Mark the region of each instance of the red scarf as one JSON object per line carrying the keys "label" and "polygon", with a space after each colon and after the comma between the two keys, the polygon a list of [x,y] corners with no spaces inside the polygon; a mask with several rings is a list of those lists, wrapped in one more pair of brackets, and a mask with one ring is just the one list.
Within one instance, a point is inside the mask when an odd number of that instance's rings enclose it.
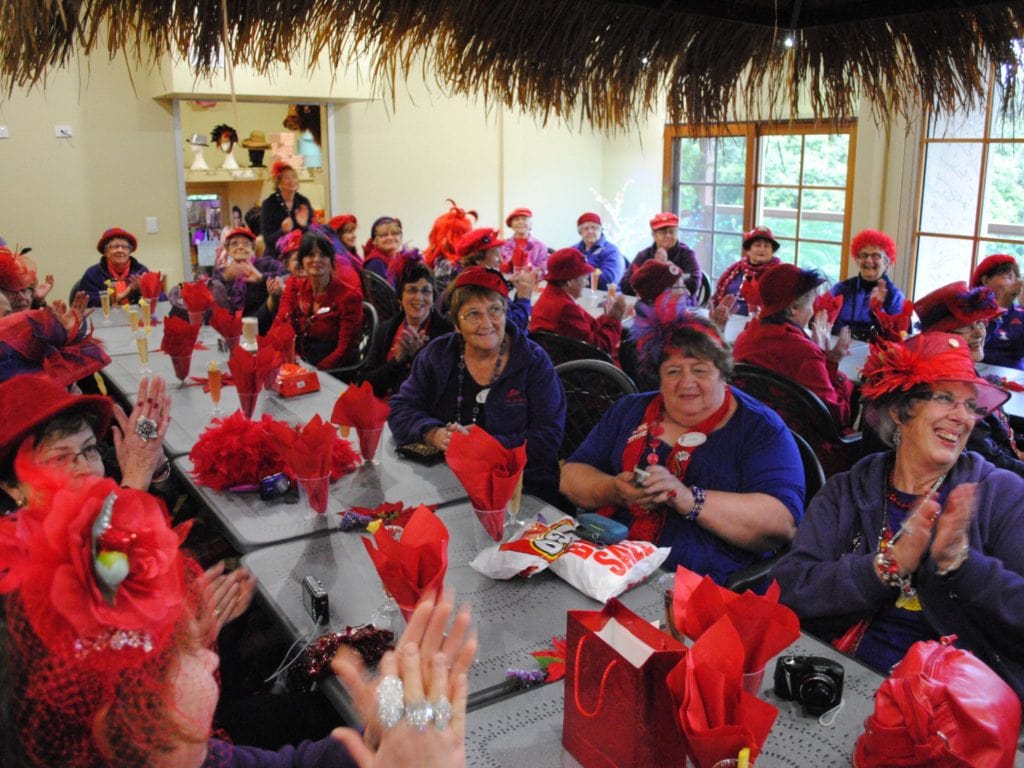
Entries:
{"label": "red scarf", "polygon": [[745,257],[731,265],[723,272],[718,281],[715,293],[712,298],[711,305],[717,305],[728,292],[728,288],[735,278],[738,272],[743,271],[743,281],[741,285],[741,297],[746,298],[742,293],[749,283],[755,282],[763,272],[782,261],[774,255],[771,260],[763,264],[754,265]]}
{"label": "red scarf", "polygon": [[[622,457],[624,472],[631,472],[639,465],[647,466],[660,463],[655,450],[663,429],[664,405],[662,394],[658,394],[647,406],[642,421],[628,438]],[[643,540],[655,543],[659,541],[669,507],[663,506],[653,509],[645,509],[633,504],[629,509],[632,519],[629,526],[629,539],[634,540]],[[701,446],[689,447],[681,445],[678,440],[671,448],[666,464],[667,469],[679,479],[683,480],[693,455]],[[707,435],[727,414],[732,401],[731,390],[726,386],[723,402],[716,411],[683,434],[701,433]]]}
{"label": "red scarf", "polygon": [[[122,294],[127,290],[128,284],[128,279],[130,276],[130,260],[126,263],[123,269],[119,273],[110,259],[106,257],[106,264],[108,271],[112,276],[115,282],[115,290],[117,294]],[[123,301],[126,303],[128,301],[127,296]]]}
{"label": "red scarf", "polygon": [[514,268],[521,268],[528,265],[528,257],[527,252],[528,238],[522,238],[514,237],[513,242],[514,247],[512,257],[512,264]]}

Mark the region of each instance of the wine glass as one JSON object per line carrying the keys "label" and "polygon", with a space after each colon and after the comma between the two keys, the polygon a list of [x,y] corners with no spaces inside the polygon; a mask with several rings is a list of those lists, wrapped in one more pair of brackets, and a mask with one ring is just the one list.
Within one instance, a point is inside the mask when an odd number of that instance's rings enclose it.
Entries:
{"label": "wine glass", "polygon": [[[380,628],[395,629],[400,610],[399,606],[382,581],[382,588],[384,595],[384,601],[374,609],[369,622],[376,627]],[[401,538],[403,528],[396,526],[384,526],[385,530],[397,541]]]}
{"label": "wine glass", "polygon": [[152,371],[149,367],[148,342],[148,338],[145,330],[140,330],[135,335],[138,355],[141,363],[140,373],[144,376],[152,375]]}
{"label": "wine glass", "polygon": [[208,373],[208,378],[211,400],[213,404],[210,415],[215,418],[222,416],[223,412],[219,405],[221,397],[222,379],[222,372],[216,367],[215,363],[211,363]]}

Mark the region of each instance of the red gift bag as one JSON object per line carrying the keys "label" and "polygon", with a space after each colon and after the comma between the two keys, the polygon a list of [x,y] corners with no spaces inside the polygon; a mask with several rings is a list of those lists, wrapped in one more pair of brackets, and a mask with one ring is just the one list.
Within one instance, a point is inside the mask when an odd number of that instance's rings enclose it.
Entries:
{"label": "red gift bag", "polygon": [[586,768],[626,768],[657,765],[682,766],[685,762],[685,749],[666,679],[667,673],[686,655],[683,645],[622,605],[617,599],[610,599],[602,611],[568,611],[563,734],[563,746]]}

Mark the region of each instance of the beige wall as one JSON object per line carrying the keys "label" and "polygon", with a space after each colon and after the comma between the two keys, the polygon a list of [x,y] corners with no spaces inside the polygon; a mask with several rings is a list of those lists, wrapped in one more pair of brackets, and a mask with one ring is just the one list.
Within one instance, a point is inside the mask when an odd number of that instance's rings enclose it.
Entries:
{"label": "beige wall", "polygon": [[[480,225],[502,227],[505,214],[523,204],[535,210],[534,233],[555,249],[576,241],[575,219],[583,210],[596,210],[608,222],[609,234],[629,256],[649,243],[648,218],[662,206],[662,113],[611,137],[559,123],[542,125],[531,117],[463,97],[449,98],[418,80],[399,87],[396,100],[354,101],[366,95],[365,84],[347,76],[331,81],[323,67],[313,73],[260,80],[240,71],[248,98],[287,102],[294,91],[307,100],[317,93],[335,101],[336,176],[341,211],[355,213],[360,221],[360,240],[367,238],[370,221],[384,213],[401,217],[409,243],[423,249],[432,220],[446,209],[446,197],[480,213]],[[11,139],[0,141],[0,165],[16,183],[0,186],[0,235],[33,246],[42,271],[57,275],[57,295],[65,295],[74,280],[97,258],[93,245],[105,226],[120,225],[139,235],[141,261],[179,281],[183,273],[173,115],[170,102],[154,98],[185,89],[179,73],[169,82],[166,68],[133,73],[138,92],[134,92],[125,63],[95,56],[84,65],[51,76],[44,91],[18,92],[0,102],[0,123],[10,126]],[[888,137],[867,118],[859,123],[852,230],[876,225],[896,234],[904,253],[909,243],[910,216],[916,181],[916,139],[901,126]],[[235,125],[235,108],[226,103],[204,112],[182,104],[183,135],[225,121]],[[273,131],[283,107],[239,103],[239,132],[244,135],[254,128]],[[53,139],[53,125],[70,123],[76,134],[72,140]],[[192,97],[219,91],[221,86],[197,83]],[[145,217],[157,216],[159,233],[145,234]],[[211,147],[207,162],[219,161]]]}

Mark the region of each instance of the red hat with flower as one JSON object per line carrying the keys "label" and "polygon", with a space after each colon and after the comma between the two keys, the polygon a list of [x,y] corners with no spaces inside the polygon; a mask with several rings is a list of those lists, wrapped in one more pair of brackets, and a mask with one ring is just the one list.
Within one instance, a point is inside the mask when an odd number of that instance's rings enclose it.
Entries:
{"label": "red hat with flower", "polygon": [[982,285],[982,279],[988,277],[996,268],[1012,265],[1019,276],[1019,267],[1016,260],[1013,256],[1006,254],[993,254],[982,260],[977,266],[972,274],[971,281],[971,287],[977,287]]}
{"label": "red hat with flower", "polygon": [[9,291],[19,291],[32,286],[36,280],[36,272],[34,262],[24,254],[16,254],[9,248],[5,246],[0,246],[0,288]]}
{"label": "red hat with flower", "polygon": [[867,229],[856,234],[851,242],[850,251],[851,257],[856,259],[861,250],[867,247],[876,247],[885,253],[891,266],[895,264],[897,253],[896,245],[893,239],[882,231]]}
{"label": "red hat with flower", "polygon": [[473,229],[461,237],[456,246],[456,255],[461,259],[475,253],[504,245],[505,241],[498,237],[498,231],[492,228]]}
{"label": "red hat with flower", "polygon": [[745,233],[742,245],[744,250],[748,250],[754,241],[761,239],[770,243],[773,253],[779,250],[780,244],[775,238],[771,229],[765,226],[757,226]]}
{"label": "red hat with flower", "polygon": [[270,177],[276,182],[283,173],[290,170],[294,170],[293,166],[282,160],[275,160],[272,164],[270,170]]}
{"label": "red hat with flower", "polygon": [[279,238],[276,244],[277,250],[279,254],[282,258],[286,256],[293,251],[297,251],[300,245],[302,237],[304,233],[301,229],[296,228]]}
{"label": "red hat with flower", "polygon": [[511,227],[511,223],[514,218],[523,217],[532,218],[533,214],[529,208],[523,207],[517,207],[509,213],[505,220],[506,226]]}
{"label": "red hat with flower", "polygon": [[986,287],[968,288],[966,282],[960,281],[939,288],[914,302],[914,308],[918,316],[921,331],[951,331],[978,322],[985,322],[1003,313],[1003,309],[998,305],[994,291]]}
{"label": "red hat with flower", "polygon": [[[59,387],[67,387],[77,381],[103,369],[112,361],[99,342],[90,333],[82,335],[80,330],[81,316],[74,311],[67,318],[68,327],[64,326],[50,308],[13,313],[0,319],[0,381],[5,381],[21,374],[45,372],[51,381]],[[0,415],[4,409],[0,405]]]}
{"label": "red hat with flower", "polygon": [[138,243],[136,237],[128,231],[118,227],[112,227],[104,231],[97,243],[97,251],[103,255],[105,248],[110,241],[117,238],[126,240],[130,245],[133,252],[137,249]]}
{"label": "red hat with flower", "polygon": [[941,381],[961,382],[975,387],[978,405],[991,411],[999,407],[1010,397],[1010,393],[978,375],[967,344],[961,337],[953,334],[929,331],[909,338],[903,343],[882,341],[872,344],[862,371],[862,392],[865,398],[876,400],[886,395],[902,392],[909,392],[920,386],[932,386]]}
{"label": "red hat with flower", "polygon": [[476,266],[470,266],[461,271],[452,284],[455,289],[469,285],[481,287],[498,293],[508,299],[509,293],[509,285],[499,271],[493,269]]}
{"label": "red hat with flower", "polygon": [[19,461],[18,476],[31,488],[31,505],[0,521],[0,592],[6,594],[3,627],[9,674],[5,696],[14,738],[31,765],[57,765],[83,768],[101,765],[145,765],[154,751],[180,738],[180,725],[167,715],[168,676],[180,648],[193,641],[191,620],[201,600],[199,567],[179,551],[188,526],[172,530],[164,503],[147,493],[121,488],[111,479],[90,477],[69,489],[66,476]]}
{"label": "red hat with flower", "polygon": [[678,227],[679,223],[679,219],[676,214],[669,212],[662,212],[655,215],[650,221],[650,228],[652,231],[668,227]]}
{"label": "red hat with flower", "polygon": [[639,299],[652,305],[657,297],[666,290],[674,285],[684,274],[678,266],[671,262],[662,262],[655,259],[648,259],[634,273],[630,282]]}
{"label": "red hat with flower", "polygon": [[359,225],[357,219],[353,214],[342,214],[333,217],[328,221],[328,226],[336,232],[340,234],[345,226],[349,224],[355,226]]}

